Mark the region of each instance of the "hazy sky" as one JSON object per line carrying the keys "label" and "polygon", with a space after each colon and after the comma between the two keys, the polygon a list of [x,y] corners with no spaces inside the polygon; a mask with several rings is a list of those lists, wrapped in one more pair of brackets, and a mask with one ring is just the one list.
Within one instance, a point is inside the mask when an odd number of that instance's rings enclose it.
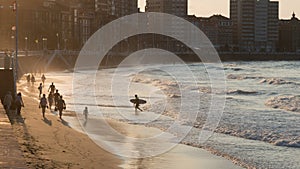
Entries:
{"label": "hazy sky", "polygon": [[[214,14],[221,14],[226,16],[229,17],[229,1],[231,0],[188,0],[188,4],[189,8],[188,10],[190,15],[194,14],[198,16],[210,16]],[[300,17],[300,0],[278,0],[279,2],[279,18],[282,19],[291,18],[293,10],[295,12],[299,19]],[[142,10],[143,11],[145,3],[146,0],[138,0],[139,2],[139,6]]]}

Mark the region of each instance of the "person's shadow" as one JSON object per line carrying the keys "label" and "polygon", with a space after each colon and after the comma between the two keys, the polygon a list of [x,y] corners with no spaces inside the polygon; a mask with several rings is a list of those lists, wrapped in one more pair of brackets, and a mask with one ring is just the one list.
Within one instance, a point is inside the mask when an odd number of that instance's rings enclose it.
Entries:
{"label": "person's shadow", "polygon": [[52,126],[52,121],[48,119],[45,117],[44,116],[43,120],[47,125]]}

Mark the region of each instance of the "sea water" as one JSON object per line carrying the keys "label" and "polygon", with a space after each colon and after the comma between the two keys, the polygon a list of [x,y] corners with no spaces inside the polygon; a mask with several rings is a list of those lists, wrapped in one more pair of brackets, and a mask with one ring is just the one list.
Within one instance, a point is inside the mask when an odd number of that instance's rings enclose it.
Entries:
{"label": "sea water", "polygon": [[[199,103],[197,116],[194,122],[183,121],[181,125],[194,126],[181,143],[197,147],[203,147],[216,153],[258,168],[272,168],[276,169],[287,168],[296,169],[300,168],[300,110],[299,106],[300,62],[295,61],[285,62],[237,62],[223,63],[223,67],[216,67],[212,65],[204,65],[200,63],[185,65],[180,64],[166,65],[149,65],[137,67],[109,69],[98,70],[92,77],[90,71],[50,73],[46,76],[55,77],[55,83],[65,97],[69,110],[81,111],[88,105],[91,118],[103,117],[116,119],[123,122],[154,127],[167,131],[176,119],[180,119],[182,107],[187,111],[194,111],[193,103]],[[223,113],[214,134],[204,143],[199,142],[199,135],[206,120],[213,96],[226,98]],[[207,69],[221,69],[225,71],[226,91],[218,91],[213,94]],[[149,102],[141,106],[147,113],[140,112],[137,116],[132,105],[128,100],[136,94]],[[189,99],[193,104],[182,105],[182,96],[183,92],[193,93]],[[196,102],[193,101],[195,94],[199,96],[200,100]],[[187,66],[190,71],[185,72]]]}

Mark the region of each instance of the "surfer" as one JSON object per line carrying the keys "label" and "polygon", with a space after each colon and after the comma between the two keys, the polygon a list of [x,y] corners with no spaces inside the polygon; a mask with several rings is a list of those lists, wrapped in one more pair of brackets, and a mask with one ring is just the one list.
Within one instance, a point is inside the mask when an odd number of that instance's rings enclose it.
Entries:
{"label": "surfer", "polygon": [[135,96],[135,104],[134,102],[135,106],[135,111],[137,114],[137,110],[143,111],[143,110],[139,108],[140,102],[140,98],[139,100],[137,93]]}

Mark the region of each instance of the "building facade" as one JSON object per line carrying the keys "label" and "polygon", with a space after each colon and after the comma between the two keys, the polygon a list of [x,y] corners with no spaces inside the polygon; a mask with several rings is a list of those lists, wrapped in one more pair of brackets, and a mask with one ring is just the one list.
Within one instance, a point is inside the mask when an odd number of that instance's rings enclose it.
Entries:
{"label": "building facade", "polygon": [[228,18],[224,16],[220,15],[214,15],[212,16],[207,18],[201,17],[199,19],[199,26],[200,30],[202,30],[210,40],[216,49],[220,51],[228,51],[232,50],[232,46],[233,42],[232,37],[233,39],[232,26],[232,21]]}
{"label": "building facade", "polygon": [[174,15],[181,17],[186,17],[187,15],[188,4],[187,0],[146,0],[146,7],[145,11],[148,12],[157,12],[166,13]]}
{"label": "building facade", "polygon": [[292,18],[288,20],[280,20],[279,25],[279,51],[284,52],[300,52],[300,21],[293,12]]}
{"label": "building facade", "polygon": [[233,41],[236,46],[240,51],[256,52],[272,52],[276,51],[276,47],[278,42],[278,6],[278,1],[262,0],[230,0],[230,17],[233,23],[233,30],[234,32],[233,37]]}

